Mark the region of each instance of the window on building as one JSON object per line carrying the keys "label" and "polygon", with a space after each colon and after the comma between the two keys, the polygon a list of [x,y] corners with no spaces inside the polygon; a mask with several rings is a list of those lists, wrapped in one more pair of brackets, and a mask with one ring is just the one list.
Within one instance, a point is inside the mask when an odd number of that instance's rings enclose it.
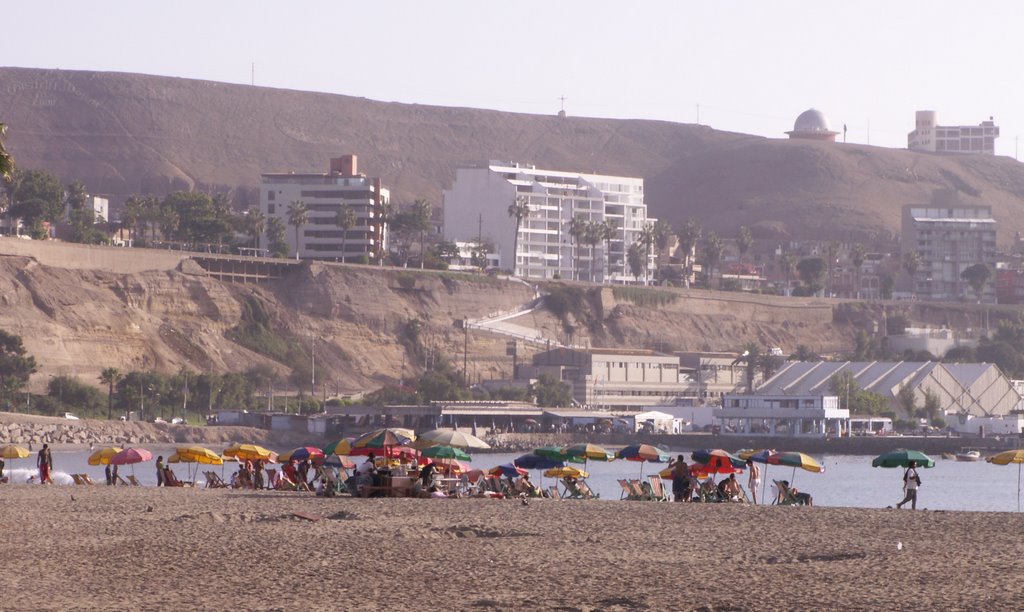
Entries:
{"label": "window on building", "polygon": [[272,214],[270,215],[276,214],[276,205],[273,203],[268,203],[268,214]]}
{"label": "window on building", "polygon": [[268,201],[274,201],[276,193],[272,190],[267,192]]}

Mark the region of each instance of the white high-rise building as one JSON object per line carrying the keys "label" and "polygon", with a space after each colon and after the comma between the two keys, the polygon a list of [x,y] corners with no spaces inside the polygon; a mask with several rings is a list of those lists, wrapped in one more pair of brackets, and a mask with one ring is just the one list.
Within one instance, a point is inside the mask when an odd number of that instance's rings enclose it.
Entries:
{"label": "white high-rise building", "polygon": [[[285,239],[293,256],[297,249],[300,258],[358,262],[364,257],[371,259],[382,256],[386,251],[388,227],[380,222],[382,210],[389,200],[389,190],[382,187],[380,178],[370,178],[358,172],[357,155],[345,155],[330,160],[330,170],[326,173],[265,173],[261,175],[260,196],[260,209],[268,221],[275,217],[281,219],[287,228]],[[299,227],[298,237],[294,227],[289,224],[288,208],[292,202],[302,202],[307,210],[307,222]],[[336,222],[338,211],[346,204],[356,216],[355,225],[346,232]],[[267,243],[266,229],[261,244],[265,247]]]}
{"label": "white high-rise building", "polygon": [[994,141],[1000,133],[992,118],[975,126],[942,126],[937,124],[937,115],[935,111],[917,111],[915,117],[915,130],[908,134],[908,148],[912,150],[945,153],[969,153],[994,155]]}
{"label": "white high-rise building", "polygon": [[[637,241],[645,227],[657,221],[647,216],[643,179],[539,169],[531,165],[492,161],[486,167],[458,168],[452,188],[444,191],[444,237],[451,241],[472,241],[480,239],[491,244],[503,270],[513,270],[517,276],[543,279],[560,278],[615,283],[635,283],[638,279],[632,274],[627,258],[628,248]],[[611,229],[604,238],[592,243],[574,236],[574,229],[582,223],[604,224]],[[517,241],[516,218],[509,214],[509,207],[518,201],[525,203],[529,210],[519,227]],[[654,248],[646,257],[646,270],[640,274],[640,280],[653,277]]]}
{"label": "white high-rise building", "polygon": [[[969,285],[961,276],[964,270],[977,264],[984,264],[994,271],[996,259],[996,222],[989,207],[936,201],[930,204],[904,206],[902,210],[901,250],[904,254],[914,252],[920,254],[921,264],[913,278],[914,293],[921,299],[944,301],[972,300],[978,299]],[[981,300],[987,303],[995,302],[993,283],[989,282],[985,286]]]}

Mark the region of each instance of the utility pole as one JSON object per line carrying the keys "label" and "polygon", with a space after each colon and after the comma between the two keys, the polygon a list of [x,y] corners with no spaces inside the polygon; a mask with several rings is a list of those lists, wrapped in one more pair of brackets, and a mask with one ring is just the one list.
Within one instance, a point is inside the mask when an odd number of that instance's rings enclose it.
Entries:
{"label": "utility pole", "polygon": [[464,355],[463,372],[464,386],[469,387],[468,380],[468,318],[464,317],[463,321],[464,337]]}

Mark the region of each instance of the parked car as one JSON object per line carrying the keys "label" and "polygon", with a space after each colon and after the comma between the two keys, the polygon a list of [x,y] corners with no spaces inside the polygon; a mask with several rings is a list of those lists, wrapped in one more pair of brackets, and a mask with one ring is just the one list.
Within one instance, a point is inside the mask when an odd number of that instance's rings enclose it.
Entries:
{"label": "parked car", "polygon": [[65,412],[64,414],[64,418],[68,420],[79,420],[79,417],[70,412]]}

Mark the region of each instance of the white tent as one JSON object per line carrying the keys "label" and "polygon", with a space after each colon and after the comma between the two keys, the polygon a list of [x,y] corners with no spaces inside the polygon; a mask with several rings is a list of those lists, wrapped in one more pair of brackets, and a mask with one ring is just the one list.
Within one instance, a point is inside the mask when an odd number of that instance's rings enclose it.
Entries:
{"label": "white tent", "polygon": [[670,433],[675,433],[674,424],[675,417],[668,413],[656,411],[648,411],[632,415],[638,431],[643,426],[642,423],[649,423],[655,432]]}

